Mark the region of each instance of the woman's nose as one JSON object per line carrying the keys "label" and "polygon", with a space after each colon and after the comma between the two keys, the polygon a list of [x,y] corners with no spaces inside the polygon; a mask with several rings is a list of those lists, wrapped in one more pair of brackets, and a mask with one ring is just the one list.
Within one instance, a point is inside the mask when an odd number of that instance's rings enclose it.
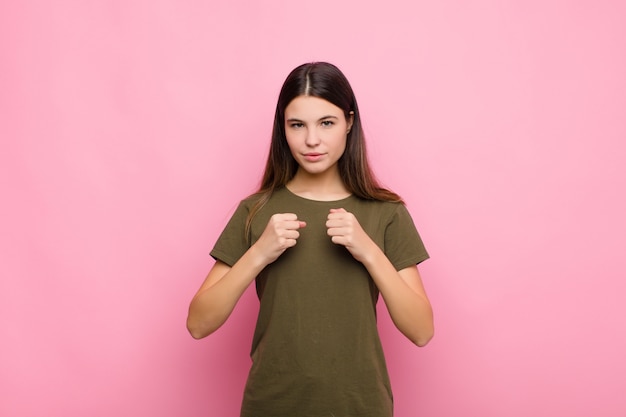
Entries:
{"label": "woman's nose", "polygon": [[317,130],[313,128],[309,128],[307,132],[305,140],[305,144],[310,147],[316,146],[320,143],[320,139],[316,131]]}

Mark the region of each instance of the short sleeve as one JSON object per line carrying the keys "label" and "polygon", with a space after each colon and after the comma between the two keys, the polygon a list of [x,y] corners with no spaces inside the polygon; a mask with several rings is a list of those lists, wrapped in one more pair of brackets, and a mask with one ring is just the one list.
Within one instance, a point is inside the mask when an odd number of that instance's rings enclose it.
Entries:
{"label": "short sleeve", "polygon": [[430,257],[427,252],[420,236],[408,211],[403,204],[398,204],[395,211],[386,227],[385,234],[385,253],[390,261],[398,271],[407,267],[418,264]]}
{"label": "short sleeve", "polygon": [[215,259],[223,262],[232,267],[249,248],[250,244],[245,232],[245,225],[249,210],[249,208],[244,199],[239,205],[232,216],[216,242],[210,254]]}

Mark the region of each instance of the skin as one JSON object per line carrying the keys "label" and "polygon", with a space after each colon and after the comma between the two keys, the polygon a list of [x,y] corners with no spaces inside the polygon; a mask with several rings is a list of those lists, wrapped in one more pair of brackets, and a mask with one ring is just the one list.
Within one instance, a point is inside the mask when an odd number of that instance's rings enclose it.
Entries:
{"label": "skin", "polygon": [[[352,115],[346,118],[342,110],[326,100],[308,96],[298,96],[285,108],[285,130],[288,145],[299,166],[297,173],[287,186],[291,192],[306,198],[325,201],[339,200],[349,195],[338,172],[337,162],[345,150],[347,134],[352,126]],[[325,225],[329,238],[334,244],[345,246],[355,259],[364,265],[379,289],[396,327],[409,339],[418,346],[425,346],[434,335],[432,308],[425,292],[417,266],[413,266],[397,271],[382,251],[361,227],[356,216],[342,208],[330,209]],[[308,225],[294,213],[277,213],[272,216],[261,236],[232,268],[220,261],[216,262],[190,304],[187,327],[193,337],[199,339],[207,336],[216,330],[225,322],[243,293],[265,266],[273,262],[287,250],[297,244],[300,229]]]}
{"label": "skin", "polygon": [[285,111],[285,130],[287,142],[291,151],[292,155],[299,165],[299,169],[294,177],[287,186],[291,191],[311,199],[324,200],[333,200],[345,197],[350,194],[340,179],[337,163],[345,151],[347,134],[352,125],[352,115],[348,120],[340,108],[325,100],[316,97],[300,96],[290,102]]}

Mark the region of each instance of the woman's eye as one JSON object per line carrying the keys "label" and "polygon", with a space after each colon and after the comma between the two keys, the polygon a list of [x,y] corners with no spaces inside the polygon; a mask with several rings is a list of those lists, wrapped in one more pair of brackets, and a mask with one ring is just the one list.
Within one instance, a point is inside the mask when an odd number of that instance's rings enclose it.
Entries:
{"label": "woman's eye", "polygon": [[299,129],[299,128],[303,127],[303,124],[298,122],[294,122],[290,124],[291,127],[295,129]]}
{"label": "woman's eye", "polygon": [[321,121],[322,126],[326,127],[330,127],[330,126],[334,125],[334,122],[330,121],[331,120]]}

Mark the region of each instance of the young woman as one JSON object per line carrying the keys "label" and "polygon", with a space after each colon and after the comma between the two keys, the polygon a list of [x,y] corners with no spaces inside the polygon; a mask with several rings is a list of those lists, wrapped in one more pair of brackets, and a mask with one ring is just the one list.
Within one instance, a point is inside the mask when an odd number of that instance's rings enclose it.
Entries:
{"label": "young woman", "polygon": [[187,326],[194,339],[206,337],[223,324],[248,286],[254,281],[261,306],[251,349],[252,365],[245,390],[241,417],[361,416],[391,417],[393,413],[392,393],[376,325],[376,303],[380,292],[396,327],[416,345],[423,346],[433,337],[433,314],[416,265],[429,257],[409,214],[398,195],[379,186],[369,168],[358,106],[348,81],[338,68],[328,63],[310,63],[295,68],[286,79],[278,99],[268,160],[259,192],[242,201],[219,238],[210,256],[217,260],[190,305]]}

